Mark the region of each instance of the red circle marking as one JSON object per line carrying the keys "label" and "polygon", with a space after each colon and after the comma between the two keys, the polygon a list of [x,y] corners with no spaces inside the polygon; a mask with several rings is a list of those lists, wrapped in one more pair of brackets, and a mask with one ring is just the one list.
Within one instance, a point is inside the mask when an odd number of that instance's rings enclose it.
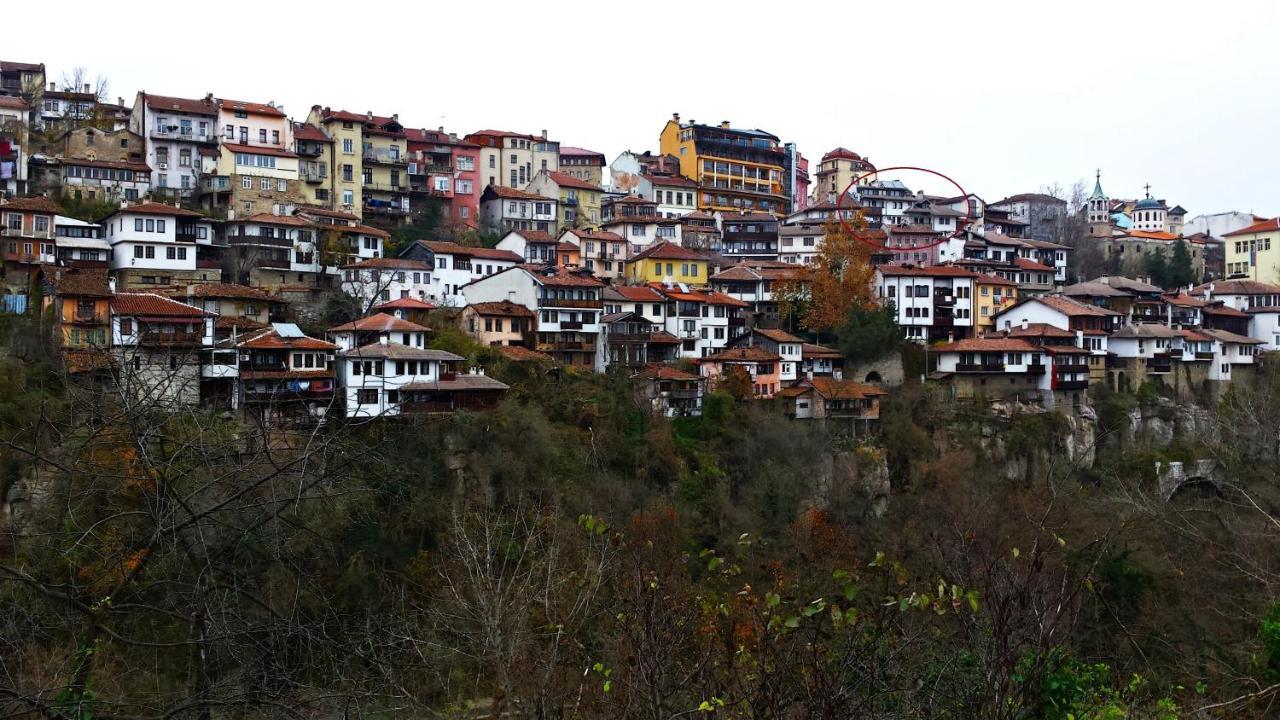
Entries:
{"label": "red circle marking", "polygon": [[848,192],[858,182],[885,172],[900,170],[918,171],[933,175],[947,181],[959,191],[959,196],[966,198],[968,194],[955,180],[944,174],[928,168],[912,166],[895,166],[881,169],[873,168],[870,172],[854,178],[847,186],[836,201],[837,209],[836,218],[844,230],[857,240],[877,250],[885,250],[895,253],[915,252],[937,246],[956,238],[970,227],[976,218],[969,218],[967,208],[964,216],[966,221],[962,224],[958,223],[957,228],[953,233],[927,245],[898,249],[875,243],[863,237],[849,225],[843,216],[843,200],[848,196]]}

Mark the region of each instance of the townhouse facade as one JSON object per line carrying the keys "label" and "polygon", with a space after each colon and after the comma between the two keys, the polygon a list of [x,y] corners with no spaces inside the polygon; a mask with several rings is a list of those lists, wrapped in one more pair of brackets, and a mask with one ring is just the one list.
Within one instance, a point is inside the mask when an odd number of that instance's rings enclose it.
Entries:
{"label": "townhouse facade", "polygon": [[705,125],[694,122],[682,122],[678,114],[674,114],[661,131],[658,145],[662,154],[679,158],[679,174],[698,183],[698,208],[706,211],[739,212],[765,212],[778,216],[790,213],[792,203],[783,179],[787,169],[787,154],[776,135],[757,129],[734,128],[727,120],[716,125]]}

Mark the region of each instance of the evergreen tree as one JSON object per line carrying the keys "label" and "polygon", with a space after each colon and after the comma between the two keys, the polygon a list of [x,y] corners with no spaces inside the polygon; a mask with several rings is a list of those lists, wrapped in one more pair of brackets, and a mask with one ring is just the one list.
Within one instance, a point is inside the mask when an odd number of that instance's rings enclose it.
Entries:
{"label": "evergreen tree", "polygon": [[1155,251],[1146,255],[1144,259],[1142,268],[1151,283],[1161,287],[1167,287],[1168,266],[1163,252]]}
{"label": "evergreen tree", "polygon": [[1179,238],[1174,244],[1171,257],[1166,268],[1166,287],[1183,287],[1192,284],[1196,281],[1196,275],[1190,252],[1185,241]]}
{"label": "evergreen tree", "polygon": [[872,361],[882,358],[897,348],[902,340],[902,331],[895,321],[895,309],[892,304],[884,306],[855,307],[849,313],[845,321],[836,331],[838,346],[843,356],[849,361],[854,363]]}

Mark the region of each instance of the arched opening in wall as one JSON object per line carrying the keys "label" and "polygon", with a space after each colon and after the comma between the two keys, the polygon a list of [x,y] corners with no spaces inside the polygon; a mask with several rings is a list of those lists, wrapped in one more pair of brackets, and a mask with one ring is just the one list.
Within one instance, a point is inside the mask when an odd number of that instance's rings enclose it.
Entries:
{"label": "arched opening in wall", "polygon": [[1106,377],[1107,385],[1108,389],[1112,391],[1116,391],[1116,378],[1114,372],[1108,372]]}
{"label": "arched opening in wall", "polygon": [[1129,392],[1128,382],[1125,371],[1120,371],[1118,375],[1118,392]]}
{"label": "arched opening in wall", "polygon": [[1080,393],[1077,392],[1072,394],[1072,400],[1073,408],[1078,411],[1081,406],[1081,398]]}
{"label": "arched opening in wall", "polygon": [[872,371],[867,374],[865,378],[865,382],[870,383],[878,383],[882,382],[881,374],[876,371]]}

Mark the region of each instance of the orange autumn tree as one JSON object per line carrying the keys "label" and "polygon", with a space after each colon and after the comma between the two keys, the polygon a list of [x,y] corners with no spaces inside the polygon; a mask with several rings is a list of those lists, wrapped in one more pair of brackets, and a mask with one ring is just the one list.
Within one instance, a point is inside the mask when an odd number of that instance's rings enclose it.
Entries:
{"label": "orange autumn tree", "polygon": [[816,333],[827,333],[840,326],[854,309],[872,307],[877,301],[873,290],[874,270],[871,261],[873,232],[868,230],[864,215],[860,212],[845,225],[833,219],[826,224],[822,244],[813,264],[802,267],[796,279],[782,283],[777,292],[787,307],[796,310],[803,328]]}

